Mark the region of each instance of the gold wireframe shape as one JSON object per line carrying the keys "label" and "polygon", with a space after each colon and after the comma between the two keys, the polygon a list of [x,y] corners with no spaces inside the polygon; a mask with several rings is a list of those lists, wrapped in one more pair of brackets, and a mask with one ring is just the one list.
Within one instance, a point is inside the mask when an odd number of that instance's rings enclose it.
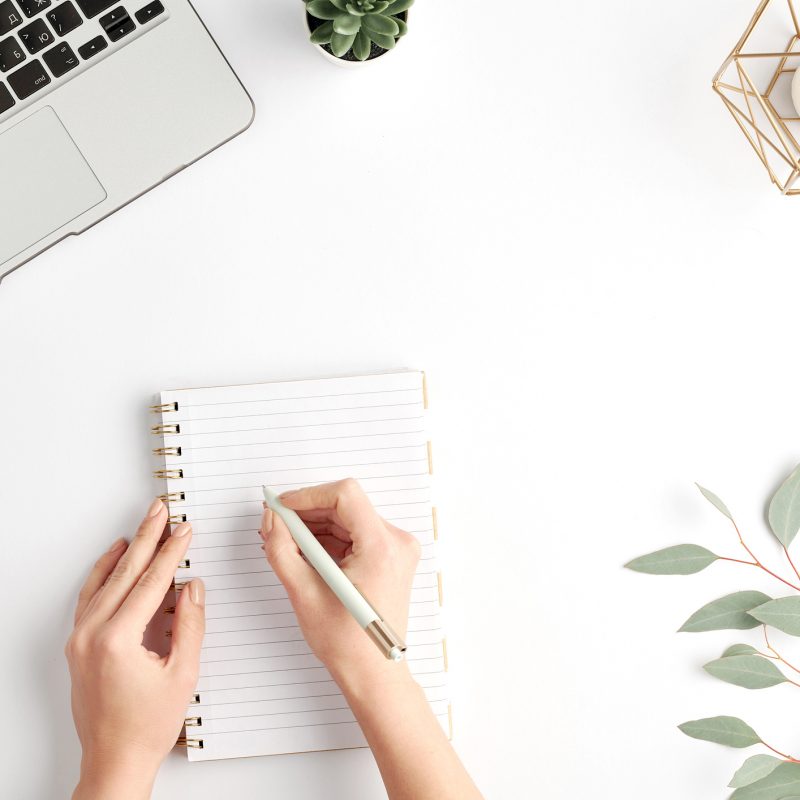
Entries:
{"label": "gold wireframe shape", "polygon": [[[746,30],[713,79],[712,87],[722,100],[768,173],[772,182],[786,195],[800,194],[800,185],[794,186],[800,174],[800,117],[792,107],[791,111],[782,113],[776,105],[774,95],[776,88],[784,75],[793,75],[800,64],[800,24],[793,0],[762,0]],[[766,50],[746,51],[747,46],[768,11],[775,11],[785,3],[785,33],[790,35],[788,45],[782,50]],[[759,89],[759,81],[753,71],[759,67],[768,67],[764,84]],[[774,62],[774,71],[769,63]]]}

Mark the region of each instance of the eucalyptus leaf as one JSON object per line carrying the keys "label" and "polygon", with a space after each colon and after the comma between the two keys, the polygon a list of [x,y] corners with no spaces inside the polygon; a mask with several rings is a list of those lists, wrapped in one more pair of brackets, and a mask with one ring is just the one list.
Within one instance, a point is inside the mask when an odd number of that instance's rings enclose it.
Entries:
{"label": "eucalyptus leaf", "polygon": [[748,689],[763,689],[784,683],[788,680],[771,661],[758,655],[739,655],[717,659],[704,665],[704,669],[711,675],[723,681]]}
{"label": "eucalyptus leaf", "polygon": [[679,631],[684,632],[700,632],[727,629],[751,629],[759,626],[759,621],[748,613],[752,609],[764,604],[771,599],[760,591],[749,590],[733,593],[708,603],[693,614],[684,622]]}
{"label": "eucalyptus leaf", "polygon": [[721,658],[725,658],[733,656],[757,654],[758,653],[757,649],[747,644],[734,644],[730,646],[722,653]]}
{"label": "eucalyptus leaf", "polygon": [[800,596],[790,596],[772,600],[754,608],[750,611],[750,615],[760,622],[766,624],[791,635],[800,636]]}
{"label": "eucalyptus leaf", "polygon": [[732,788],[738,788],[748,786],[764,778],[770,774],[779,766],[785,762],[777,757],[765,754],[760,754],[749,757],[736,772],[732,778],[728,786]]}
{"label": "eucalyptus leaf", "polygon": [[768,511],[768,518],[770,526],[774,534],[784,547],[788,548],[800,529],[800,465],[790,474],[779,488],[771,500]]}
{"label": "eucalyptus leaf", "polygon": [[800,764],[788,762],[781,764],[767,776],[756,782],[745,787],[737,788],[731,796],[730,800],[786,800],[800,793]]}
{"label": "eucalyptus leaf", "polygon": [[696,573],[704,569],[719,558],[716,554],[700,546],[692,544],[683,544],[673,546],[636,558],[623,566],[634,571],[650,574],[686,575]]}
{"label": "eucalyptus leaf", "polygon": [[719,716],[686,722],[678,726],[683,733],[693,738],[708,741],[735,748],[746,748],[761,742],[760,738],[751,727],[739,718],[727,716]]}
{"label": "eucalyptus leaf", "polygon": [[731,520],[733,520],[732,514],[720,498],[712,492],[706,489],[699,484],[695,484],[704,497],[724,515]]}

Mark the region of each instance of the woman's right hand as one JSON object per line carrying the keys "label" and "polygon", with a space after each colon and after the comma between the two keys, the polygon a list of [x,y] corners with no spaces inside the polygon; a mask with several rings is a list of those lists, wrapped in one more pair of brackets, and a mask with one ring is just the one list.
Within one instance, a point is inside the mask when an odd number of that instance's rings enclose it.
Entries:
{"label": "woman's right hand", "polygon": [[[282,504],[298,513],[328,552],[374,607],[402,637],[406,633],[411,587],[420,554],[420,545],[414,537],[387,522],[379,516],[356,480],[349,479],[338,482],[281,494]],[[386,677],[408,676],[408,670],[385,658],[311,566],[304,559],[281,517],[265,508],[261,530],[267,559],[286,589],[307,642],[342,687],[344,683],[359,685]]]}

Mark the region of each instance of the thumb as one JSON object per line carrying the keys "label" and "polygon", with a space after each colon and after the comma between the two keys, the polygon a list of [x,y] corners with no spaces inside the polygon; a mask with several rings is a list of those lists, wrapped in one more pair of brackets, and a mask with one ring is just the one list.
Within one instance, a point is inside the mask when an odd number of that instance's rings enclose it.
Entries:
{"label": "thumb", "polygon": [[200,651],[205,630],[205,590],[204,583],[199,579],[193,579],[181,592],[176,607],[170,659],[187,670],[191,670],[195,673],[199,672]]}
{"label": "thumb", "polygon": [[265,554],[270,565],[290,595],[301,590],[303,586],[307,586],[317,577],[315,571],[304,559],[298,547],[280,516],[269,509],[265,509],[262,520],[261,533],[264,543]]}

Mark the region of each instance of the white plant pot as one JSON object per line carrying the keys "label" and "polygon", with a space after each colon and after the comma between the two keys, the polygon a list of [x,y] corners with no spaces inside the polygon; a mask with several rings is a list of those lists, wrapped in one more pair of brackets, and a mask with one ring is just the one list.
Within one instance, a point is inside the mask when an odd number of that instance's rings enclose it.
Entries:
{"label": "white plant pot", "polygon": [[[377,57],[363,61],[353,60],[346,60],[335,56],[320,45],[313,45],[314,48],[328,61],[340,67],[349,68],[360,68],[380,61],[392,51],[386,51]],[[312,32],[309,22],[309,15],[304,10],[306,25],[310,36]],[[408,13],[406,10],[406,20],[408,19]]]}

